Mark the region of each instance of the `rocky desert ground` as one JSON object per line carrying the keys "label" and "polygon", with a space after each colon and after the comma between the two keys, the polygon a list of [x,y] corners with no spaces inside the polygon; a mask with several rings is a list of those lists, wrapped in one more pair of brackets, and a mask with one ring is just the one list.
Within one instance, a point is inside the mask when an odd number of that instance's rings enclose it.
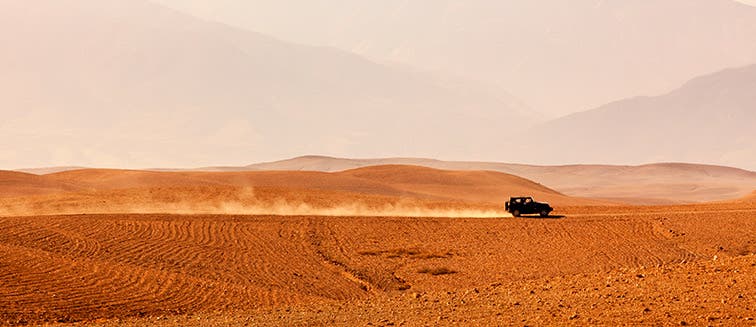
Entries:
{"label": "rocky desert ground", "polygon": [[[0,172],[0,325],[204,326],[317,325],[427,326],[468,325],[699,325],[756,326],[756,194],[741,199],[695,204],[641,206],[569,196],[517,176],[487,171],[452,171],[390,164],[331,173],[280,171],[248,172],[159,172],[111,170],[76,170],[45,175]],[[550,218],[513,218],[502,211],[506,196],[524,194],[551,202],[557,209]]]}

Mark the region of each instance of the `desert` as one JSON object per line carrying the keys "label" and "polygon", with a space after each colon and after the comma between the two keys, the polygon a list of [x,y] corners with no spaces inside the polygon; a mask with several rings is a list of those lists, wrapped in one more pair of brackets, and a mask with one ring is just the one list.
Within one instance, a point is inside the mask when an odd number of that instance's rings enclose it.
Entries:
{"label": "desert", "polygon": [[756,326],[756,41],[756,0],[443,0],[76,0],[56,1],[0,0],[0,326]]}
{"label": "desert", "polygon": [[[642,206],[572,197],[520,177],[492,171],[452,171],[405,165],[380,165],[330,173],[294,171],[224,172],[168,172],[109,170],[75,170],[44,175],[4,172],[1,226],[0,321],[6,325],[46,324],[119,326],[123,325],[198,326],[280,325],[540,325],[692,324],[753,325],[756,275],[756,203],[752,195],[729,201],[680,205]],[[550,218],[510,217],[501,205],[508,194],[532,194],[557,206]]]}

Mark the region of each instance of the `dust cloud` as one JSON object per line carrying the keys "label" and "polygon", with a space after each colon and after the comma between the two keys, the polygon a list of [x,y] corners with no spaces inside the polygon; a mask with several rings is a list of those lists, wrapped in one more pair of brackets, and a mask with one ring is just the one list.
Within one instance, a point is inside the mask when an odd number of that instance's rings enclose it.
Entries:
{"label": "dust cloud", "polygon": [[225,202],[218,204],[153,204],[135,207],[123,208],[129,213],[139,214],[156,213],[181,214],[211,214],[234,215],[265,215],[288,216],[330,216],[334,217],[345,216],[370,217],[427,217],[450,218],[494,218],[511,217],[511,214],[504,211],[488,210],[469,208],[431,208],[408,204],[396,203],[377,206],[360,203],[343,204],[326,207],[317,207],[307,203],[291,203],[284,200],[269,204],[259,203],[254,204],[235,202]]}
{"label": "dust cloud", "polygon": [[291,194],[274,197],[256,195],[252,187],[220,194],[210,194],[194,189],[184,193],[165,191],[161,192],[143,191],[136,193],[102,193],[6,199],[0,202],[0,216],[60,215],[81,214],[176,214],[189,215],[200,214],[241,215],[310,216],[400,217],[476,218],[493,218],[512,217],[506,210],[455,203],[428,203],[414,199],[345,199],[327,196],[307,200]]}

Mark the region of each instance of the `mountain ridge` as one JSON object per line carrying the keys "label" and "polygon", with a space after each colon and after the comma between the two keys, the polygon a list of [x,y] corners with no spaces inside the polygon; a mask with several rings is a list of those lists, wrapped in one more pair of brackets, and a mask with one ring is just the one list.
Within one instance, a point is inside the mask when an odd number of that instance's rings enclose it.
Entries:
{"label": "mountain ridge", "polygon": [[[542,150],[533,154],[534,159],[550,163],[569,161],[639,162],[687,162],[704,161],[715,165],[738,166],[748,169],[755,169],[756,157],[756,131],[749,127],[756,123],[756,96],[752,91],[756,86],[756,65],[748,65],[698,77],[663,95],[652,97],[635,97],[610,103],[595,109],[569,115],[538,126],[530,141]],[[553,159],[547,159],[542,154],[551,154]]]}
{"label": "mountain ridge", "polygon": [[[214,20],[227,22],[307,44],[329,45],[384,62],[400,62],[430,71],[466,76],[504,87],[536,109],[555,115],[594,108],[614,100],[641,94],[661,94],[696,76],[756,62],[756,46],[750,40],[756,36],[756,8],[734,1],[699,1],[677,0],[653,2],[595,1],[591,0],[538,2],[528,1],[417,1],[389,0],[378,3],[367,0],[337,0],[324,7],[317,2],[293,4],[287,1],[257,0],[246,1],[226,0],[214,5],[198,0],[161,0],[165,4]],[[286,16],[302,23],[295,25],[285,23],[279,18]],[[301,12],[291,12],[292,5],[303,8]],[[544,96],[544,89],[549,91],[549,96]]]}
{"label": "mountain ridge", "polygon": [[0,122],[0,137],[16,141],[0,147],[0,162],[17,166],[51,166],[68,165],[125,167],[176,166],[190,161],[199,165],[283,157],[293,154],[316,152],[336,155],[399,154],[419,153],[425,155],[477,151],[492,144],[481,144],[472,149],[467,146],[472,139],[489,140],[498,132],[498,121],[535,119],[532,115],[522,115],[524,109],[503,92],[480,89],[463,81],[448,81],[427,73],[380,63],[332,47],[308,46],[286,42],[266,35],[200,19],[147,1],[135,0],[48,2],[31,4],[20,0],[0,1],[0,39],[7,40],[0,49],[0,87],[10,91],[0,102],[7,119]]}

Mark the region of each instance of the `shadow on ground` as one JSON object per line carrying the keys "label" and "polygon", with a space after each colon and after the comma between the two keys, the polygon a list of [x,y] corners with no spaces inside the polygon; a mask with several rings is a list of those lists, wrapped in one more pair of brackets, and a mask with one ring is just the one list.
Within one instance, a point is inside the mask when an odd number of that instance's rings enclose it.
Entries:
{"label": "shadow on ground", "polygon": [[529,215],[527,216],[523,215],[518,217],[514,217],[512,218],[521,219],[563,219],[567,217],[563,215],[550,215],[546,217],[542,217],[538,215]]}

